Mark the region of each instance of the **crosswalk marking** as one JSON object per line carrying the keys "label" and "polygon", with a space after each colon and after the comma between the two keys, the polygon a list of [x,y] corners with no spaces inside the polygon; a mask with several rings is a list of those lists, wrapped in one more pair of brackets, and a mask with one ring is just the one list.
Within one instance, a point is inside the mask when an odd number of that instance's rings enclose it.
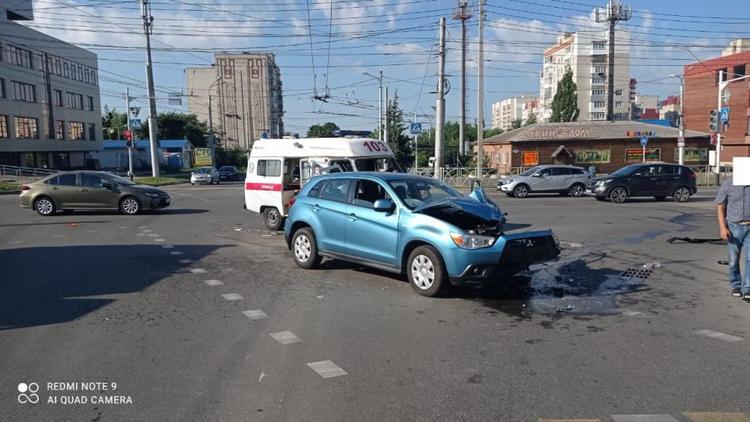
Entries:
{"label": "crosswalk marking", "polygon": [[539,422],[601,422],[601,419],[540,419]]}
{"label": "crosswalk marking", "polygon": [[684,412],[683,414],[689,419],[694,422],[750,422],[750,416],[742,413],[734,412]]}
{"label": "crosswalk marking", "polygon": [[616,422],[679,422],[674,416],[659,414],[642,414],[640,415],[612,415],[612,419]]}
{"label": "crosswalk marking", "polygon": [[706,329],[703,329],[696,331],[696,334],[704,336],[711,338],[718,339],[729,342],[739,342],[744,340],[744,338],[711,330]]}

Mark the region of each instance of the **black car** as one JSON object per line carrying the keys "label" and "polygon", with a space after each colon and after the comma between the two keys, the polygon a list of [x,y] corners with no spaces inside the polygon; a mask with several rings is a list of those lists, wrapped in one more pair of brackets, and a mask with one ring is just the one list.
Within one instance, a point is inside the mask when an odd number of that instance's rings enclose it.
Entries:
{"label": "black car", "polygon": [[587,185],[586,194],[594,196],[598,200],[608,199],[616,203],[626,202],[630,197],[654,197],[658,200],[663,200],[670,197],[679,202],[684,202],[697,192],[696,181],[696,174],[688,167],[680,165],[661,163],[646,163],[629,165],[607,175],[591,179]]}
{"label": "black car", "polygon": [[219,171],[219,176],[220,180],[225,181],[235,181],[240,180],[240,174],[236,166],[223,166],[218,169]]}

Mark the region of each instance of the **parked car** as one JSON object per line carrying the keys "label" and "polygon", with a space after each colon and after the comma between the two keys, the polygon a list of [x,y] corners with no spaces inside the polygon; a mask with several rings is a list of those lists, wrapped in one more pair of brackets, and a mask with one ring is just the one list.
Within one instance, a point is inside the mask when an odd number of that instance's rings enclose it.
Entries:
{"label": "parked car", "polygon": [[62,210],[101,209],[118,209],[121,213],[129,215],[137,214],[143,210],[154,210],[170,206],[170,198],[168,194],[161,190],[148,186],[141,186],[125,178],[106,172],[84,171],[74,171],[57,173],[35,182],[22,186],[20,197],[21,207],[32,208],[43,216],[48,216]]}
{"label": "parked car", "polygon": [[611,174],[591,179],[587,187],[586,194],[594,196],[597,200],[604,200],[608,199],[616,203],[622,203],[633,197],[654,197],[658,200],[663,200],[670,197],[679,202],[684,202],[697,192],[696,175],[689,167],[665,163],[649,163],[645,164],[634,164],[619,169]]}
{"label": "parked car", "polygon": [[583,196],[587,184],[591,176],[586,170],[580,167],[564,165],[541,165],[532,168],[519,175],[510,176],[499,180],[497,186],[497,190],[517,198],[525,198],[530,193],[556,193],[578,197]]}
{"label": "parked car", "polygon": [[238,168],[234,166],[223,166],[219,168],[219,176],[220,180],[232,181],[236,181],[240,180],[240,174]]}
{"label": "parked car", "polygon": [[405,273],[415,291],[424,296],[437,296],[447,285],[471,279],[494,279],[524,271],[531,263],[555,258],[560,252],[552,231],[548,230],[508,234],[503,231],[504,214],[479,187],[468,195],[463,195],[442,182],[431,178],[400,173],[354,172],[322,175],[311,179],[293,201],[285,227],[285,238],[297,265],[307,269],[316,267],[323,257],[337,258],[400,274]]}
{"label": "parked car", "polygon": [[220,184],[220,178],[219,171],[214,167],[201,167],[196,169],[191,172],[190,181],[193,185],[197,183],[204,184],[214,184],[212,183]]}

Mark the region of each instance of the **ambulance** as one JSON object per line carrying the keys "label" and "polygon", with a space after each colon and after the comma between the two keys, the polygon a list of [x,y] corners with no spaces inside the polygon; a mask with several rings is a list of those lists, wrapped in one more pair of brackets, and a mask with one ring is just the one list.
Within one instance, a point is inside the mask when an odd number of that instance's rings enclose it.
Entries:
{"label": "ambulance", "polygon": [[265,226],[270,230],[281,230],[294,197],[309,179],[315,176],[327,173],[361,171],[401,172],[393,153],[386,143],[374,139],[345,137],[341,138],[267,139],[260,139],[254,142],[248,161],[245,182],[245,209],[262,215]]}

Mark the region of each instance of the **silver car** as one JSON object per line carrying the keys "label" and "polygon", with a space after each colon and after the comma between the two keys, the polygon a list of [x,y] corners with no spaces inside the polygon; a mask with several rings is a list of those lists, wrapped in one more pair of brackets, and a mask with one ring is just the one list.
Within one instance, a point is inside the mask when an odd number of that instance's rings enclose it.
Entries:
{"label": "silver car", "polygon": [[201,167],[195,169],[191,172],[190,181],[191,184],[201,183],[202,184],[214,184],[212,183],[220,184],[220,174],[218,170],[214,167]]}
{"label": "silver car", "polygon": [[565,165],[541,165],[532,168],[519,175],[507,176],[500,179],[497,185],[497,190],[514,197],[524,198],[530,193],[558,193],[564,196],[580,197],[584,194],[590,175],[586,170],[580,167]]}

